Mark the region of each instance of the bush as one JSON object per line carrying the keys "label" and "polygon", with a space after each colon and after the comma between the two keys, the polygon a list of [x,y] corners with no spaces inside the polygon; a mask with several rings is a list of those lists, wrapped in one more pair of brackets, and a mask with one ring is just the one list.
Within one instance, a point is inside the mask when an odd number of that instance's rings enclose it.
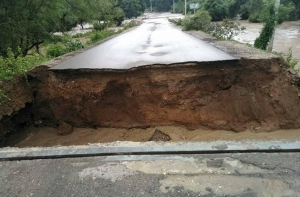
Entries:
{"label": "bush", "polygon": [[211,16],[213,21],[220,21],[227,17],[228,16],[227,11],[227,6],[225,1],[223,0],[206,0],[203,4],[203,8],[209,12],[210,16]]}
{"label": "bush", "polygon": [[[11,79],[14,75],[23,74],[27,72],[28,70],[45,61],[48,60],[45,56],[41,55],[29,55],[24,57],[22,56],[15,57],[15,55],[10,48],[8,48],[7,52],[7,56],[8,57],[4,58],[0,56],[0,80],[7,79]],[[19,47],[18,50],[20,54],[21,49]]]}
{"label": "bush", "polygon": [[292,50],[290,47],[288,53],[283,55],[283,57],[286,62],[291,68],[295,69],[295,67],[298,63],[299,61],[295,59],[293,59]]}
{"label": "bush", "polygon": [[183,21],[180,17],[179,19],[169,19],[168,18],[169,22],[176,24],[174,25],[182,26],[183,25]]}
{"label": "bush", "polygon": [[212,23],[210,28],[210,32],[213,36],[218,38],[221,39],[230,40],[234,37],[238,35],[240,33],[245,29],[245,27],[241,27],[239,23],[233,21],[227,20],[229,19],[225,19],[221,22],[223,23]]}
{"label": "bush", "polygon": [[67,53],[67,51],[65,47],[66,46],[61,45],[63,44],[57,43],[55,44],[51,44],[47,47],[46,52],[47,56],[53,57],[57,57]]}
{"label": "bush", "polygon": [[212,19],[208,11],[202,10],[198,10],[195,15],[190,17],[186,17],[183,21],[183,24],[184,30],[199,30],[206,31],[209,29],[209,25],[210,25]]}
{"label": "bush", "polygon": [[106,28],[106,24],[104,23],[100,23],[96,22],[98,23],[93,23],[93,28],[97,31],[101,31],[105,29]]}
{"label": "bush", "polygon": [[75,51],[80,49],[84,48],[84,46],[82,42],[78,40],[72,40],[66,43],[66,51],[69,52]]}
{"label": "bush", "polygon": [[140,22],[135,20],[131,20],[129,23],[125,24],[123,29],[126,30],[136,26],[139,26],[140,24]]}
{"label": "bush", "polygon": [[72,40],[72,37],[71,36],[67,34],[62,34],[64,35],[52,35],[47,39],[45,43],[48,44],[58,43],[62,42],[60,43],[64,43],[68,42]]}
{"label": "bush", "polygon": [[[38,65],[43,62],[48,60],[46,57],[39,54],[38,55],[26,56],[25,57],[21,56],[15,57],[15,54],[13,53],[11,48],[7,48],[7,57],[3,58],[5,57],[0,56],[0,80],[8,80],[12,79],[15,75],[21,74],[25,74],[28,70]],[[9,96],[8,98],[0,89],[0,105],[1,105],[5,102],[10,100]],[[18,54],[21,54],[21,49],[22,48],[18,47]]]}
{"label": "bush", "polygon": [[90,34],[90,41],[87,43],[90,44],[97,42],[106,38],[115,34],[114,33],[113,31],[106,30],[102,30],[104,31],[98,31],[97,33],[97,31],[92,34]]}

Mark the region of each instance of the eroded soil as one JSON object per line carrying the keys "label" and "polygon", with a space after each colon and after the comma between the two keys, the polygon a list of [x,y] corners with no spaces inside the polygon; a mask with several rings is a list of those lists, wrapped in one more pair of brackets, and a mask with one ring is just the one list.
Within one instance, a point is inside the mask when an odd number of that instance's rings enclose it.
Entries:
{"label": "eroded soil", "polygon": [[[233,132],[268,132],[289,129],[300,129],[300,79],[281,59],[275,58],[267,59],[243,59],[234,61],[190,63],[171,65],[154,65],[125,70],[49,70],[46,66],[38,67],[29,73],[26,80],[21,78],[8,87],[15,87],[14,91],[8,88],[6,93],[12,100],[1,106],[1,122],[0,133],[1,137],[17,133],[22,133],[26,128],[34,126],[39,127],[37,131],[33,129],[33,139],[23,142],[34,145],[48,146],[60,144],[66,145],[126,140],[133,141],[149,141],[156,128],[168,135],[173,141],[184,140],[197,141],[213,139],[217,139],[225,129],[223,139],[232,138]],[[66,123],[69,136],[56,136],[59,125]],[[203,130],[216,137],[206,138],[207,134],[201,135]],[[291,131],[282,131],[279,135],[283,137]],[[175,127],[176,129],[161,130],[169,126]],[[178,134],[178,128],[184,128],[183,133]],[[60,135],[65,135],[65,131],[61,131]],[[53,136],[48,139],[47,135]],[[25,138],[15,136],[14,138]]]}
{"label": "eroded soil", "polygon": [[34,106],[35,121],[48,122],[55,120],[63,121],[75,127],[143,128],[159,126],[181,126],[191,129],[205,128],[212,129],[231,130],[239,132],[247,130],[258,131],[272,131],[282,129],[292,129],[300,127],[300,118],[299,79],[290,73],[280,59],[270,59],[266,60],[250,60],[204,63],[195,63],[165,66],[161,65],[145,67],[126,71],[69,70],[59,70],[50,72],[45,84],[37,89],[35,108]]}

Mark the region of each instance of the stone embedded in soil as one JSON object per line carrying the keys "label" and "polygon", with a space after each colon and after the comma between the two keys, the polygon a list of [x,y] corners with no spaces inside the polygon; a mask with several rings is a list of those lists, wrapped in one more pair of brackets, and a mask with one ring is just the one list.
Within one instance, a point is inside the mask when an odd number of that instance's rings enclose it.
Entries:
{"label": "stone embedded in soil", "polygon": [[59,126],[58,130],[57,135],[62,136],[64,136],[69,135],[73,133],[73,127],[70,125],[64,122],[60,122],[59,125]]}
{"label": "stone embedded in soil", "polygon": [[171,139],[172,138],[168,135],[157,129],[156,129],[154,133],[149,140],[150,141],[170,141]]}

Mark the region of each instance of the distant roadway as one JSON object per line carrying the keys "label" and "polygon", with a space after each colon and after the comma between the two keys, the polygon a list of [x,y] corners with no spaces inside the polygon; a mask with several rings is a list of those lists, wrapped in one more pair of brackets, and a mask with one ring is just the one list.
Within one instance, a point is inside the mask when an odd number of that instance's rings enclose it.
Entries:
{"label": "distant roadway", "polygon": [[95,69],[128,69],[140,66],[156,64],[168,64],[190,62],[199,62],[214,61],[231,60],[235,59],[234,57],[221,50],[182,31],[169,22],[167,18],[172,15],[168,15],[157,14],[148,17],[142,25],[133,30],[118,36],[90,49],[61,63],[51,69],[78,69],[82,68]]}

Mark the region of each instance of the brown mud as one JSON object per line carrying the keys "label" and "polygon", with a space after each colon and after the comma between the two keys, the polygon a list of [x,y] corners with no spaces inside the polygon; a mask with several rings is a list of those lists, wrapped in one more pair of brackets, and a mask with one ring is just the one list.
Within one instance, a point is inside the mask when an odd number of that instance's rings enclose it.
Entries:
{"label": "brown mud", "polygon": [[[216,141],[221,140],[229,141],[252,140],[300,140],[300,129],[286,130],[280,130],[272,132],[264,132],[256,133],[248,131],[237,133],[231,131],[219,130],[206,130],[202,129],[190,130],[182,127],[168,126],[159,126],[161,127],[145,128],[147,129],[137,128],[130,129],[110,128],[100,128],[96,129],[90,128],[74,128],[74,132],[72,134],[65,136],[61,136],[57,135],[59,129],[51,127],[32,127],[26,128],[23,132],[12,135],[3,146],[17,147],[21,148],[28,147],[44,147],[61,146],[86,145],[96,143],[107,143],[119,141],[144,142],[153,141],[190,142]],[[156,130],[162,131],[159,134],[155,133]]]}
{"label": "brown mud", "polygon": [[257,132],[268,132],[283,129],[300,129],[300,80],[281,59],[272,58],[270,59],[243,59],[235,61],[191,63],[168,65],[155,65],[125,70],[114,71],[110,70],[50,70],[45,66],[38,67],[27,74],[27,81],[21,77],[16,82],[2,82],[1,89],[12,99],[0,106],[0,136],[4,136],[10,133],[22,132],[24,127],[30,126],[45,127],[57,127],[61,121],[78,128],[99,128],[140,129],[141,133],[147,128],[161,126],[172,126],[181,127],[191,130],[203,129],[210,130],[226,130],[238,132],[248,131]]}

